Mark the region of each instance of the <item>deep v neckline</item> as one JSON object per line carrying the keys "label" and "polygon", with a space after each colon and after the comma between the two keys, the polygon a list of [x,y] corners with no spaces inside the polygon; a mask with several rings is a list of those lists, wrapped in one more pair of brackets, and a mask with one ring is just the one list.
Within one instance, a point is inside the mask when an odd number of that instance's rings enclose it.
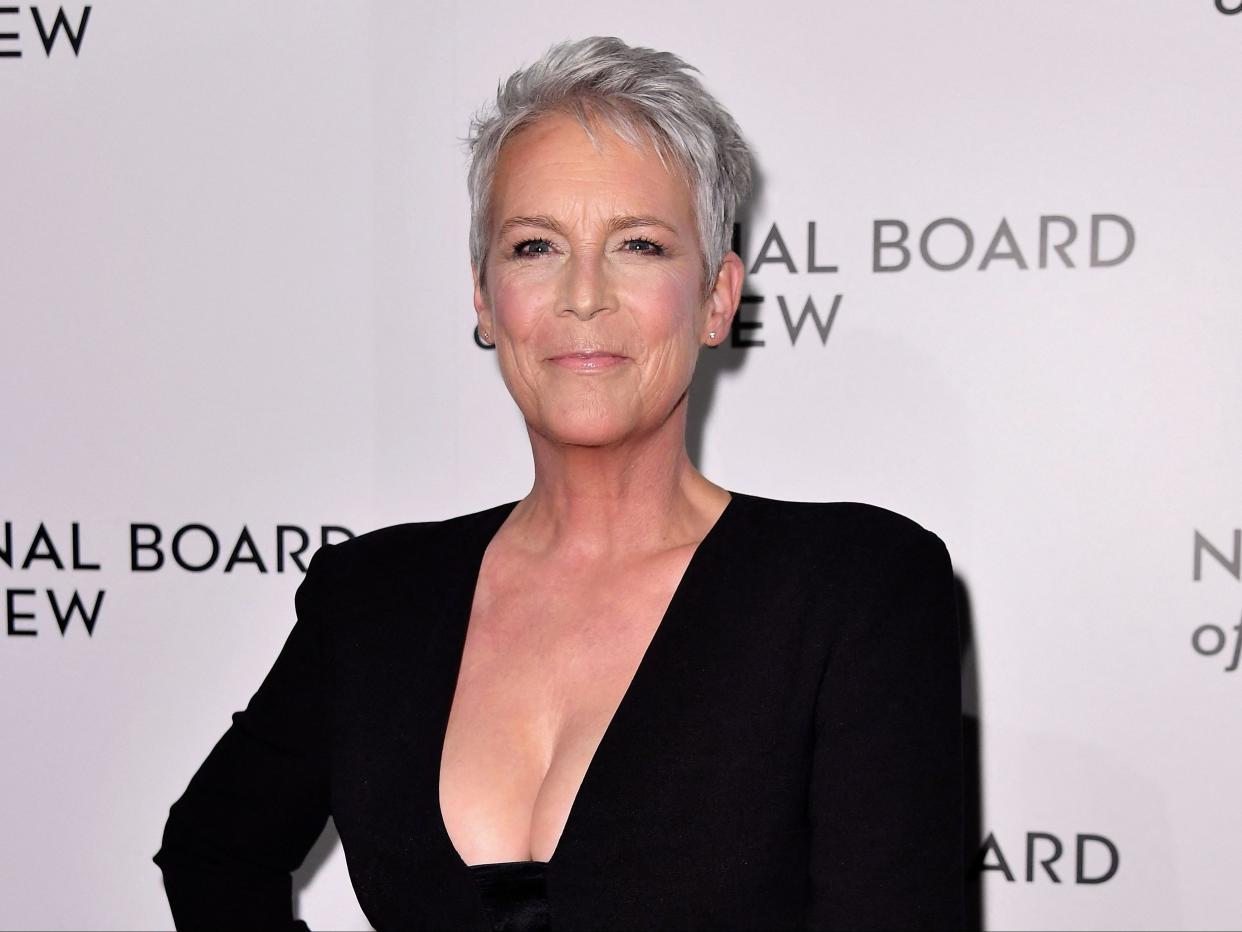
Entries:
{"label": "deep v neckline", "polygon": [[[614,737],[615,727],[628,705],[633,704],[632,695],[645,670],[652,665],[652,658],[670,635],[671,624],[679,618],[689,585],[705,570],[721,531],[736,510],[739,499],[746,497],[730,489],[730,498],[713,524],[696,546],[673,592],[662,616],[592,754],[569,809],[560,835],[551,856],[545,861],[530,859],[513,863],[541,863],[550,867],[555,864],[567,841],[571,839],[575,813],[580,809],[597,769],[596,764]],[[518,502],[514,501],[491,510],[492,521],[486,523],[473,535],[462,556],[468,557],[467,570],[462,587],[449,604],[452,629],[446,660],[454,674],[448,678],[448,696],[442,701],[437,732],[439,737],[432,790],[435,797],[435,816],[441,838],[459,866],[466,871],[479,865],[467,865],[449,835],[440,800],[440,781],[447,728],[460,675],[466,638],[483,561],[488,547]]]}

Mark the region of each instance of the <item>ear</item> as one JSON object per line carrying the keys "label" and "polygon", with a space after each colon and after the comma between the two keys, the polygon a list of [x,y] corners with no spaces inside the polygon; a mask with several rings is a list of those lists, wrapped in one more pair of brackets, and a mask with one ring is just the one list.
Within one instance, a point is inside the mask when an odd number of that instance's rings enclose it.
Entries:
{"label": "ear", "polygon": [[[733,251],[729,251],[724,256],[711,291],[706,300],[705,305],[708,311],[700,337],[701,341],[710,345],[719,345],[727,336],[740,302],[741,291],[745,270],[744,264],[739,256]],[[710,332],[715,332],[715,339],[708,336]]]}
{"label": "ear", "polygon": [[472,263],[471,267],[473,283],[473,302],[478,320],[479,331],[486,331],[494,337],[495,331],[492,316],[485,289],[480,280],[478,266]]}

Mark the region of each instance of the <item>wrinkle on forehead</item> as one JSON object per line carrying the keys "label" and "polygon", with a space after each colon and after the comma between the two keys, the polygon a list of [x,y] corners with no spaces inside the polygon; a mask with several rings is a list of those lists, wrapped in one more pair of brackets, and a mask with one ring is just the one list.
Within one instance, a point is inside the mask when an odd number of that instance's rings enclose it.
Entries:
{"label": "wrinkle on forehead", "polygon": [[567,101],[555,108],[539,114],[510,133],[501,149],[501,157],[509,141],[545,122],[548,118],[560,115],[573,119],[582,129],[598,154],[604,154],[607,138],[610,133],[640,152],[653,151],[663,168],[681,180],[693,192],[691,173],[658,132],[640,122],[632,109],[605,98],[576,97]]}
{"label": "wrinkle on forehead", "polygon": [[605,128],[640,151],[648,149],[654,151],[666,171],[685,174],[684,168],[669,148],[666,140],[639,119],[634,109],[607,99],[579,97],[566,101],[561,110],[576,120],[598,151],[602,151],[599,130]]}
{"label": "wrinkle on forehead", "polygon": [[558,114],[528,126],[522,135],[510,138],[502,152],[495,178],[492,224],[494,241],[518,227],[533,227],[563,233],[570,216],[586,209],[593,217],[592,223],[605,223],[610,233],[641,225],[659,226],[697,245],[698,233],[693,193],[681,173],[668,171],[666,164],[653,157],[653,146],[627,144],[611,131],[592,138],[567,114]]}

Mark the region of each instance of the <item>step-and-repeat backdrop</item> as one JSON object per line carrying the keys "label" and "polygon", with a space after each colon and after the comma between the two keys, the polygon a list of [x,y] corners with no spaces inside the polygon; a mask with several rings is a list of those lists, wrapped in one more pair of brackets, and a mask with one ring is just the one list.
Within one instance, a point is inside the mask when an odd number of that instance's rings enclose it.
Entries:
{"label": "step-and-repeat backdrop", "polygon": [[[316,547],[382,525],[465,513],[523,496],[533,476],[524,429],[490,354],[473,341],[462,136],[500,79],[559,40],[603,33],[682,54],[734,113],[757,152],[761,184],[738,229],[748,291],[729,343],[703,354],[693,393],[689,449],[708,477],[729,488],[789,500],[868,500],[911,516],[947,541],[960,581],[965,636],[963,710],[972,760],[972,920],[991,928],[1236,928],[1240,922],[1242,645],[1242,22],[1237,0],[890,3],[726,0],[690,4],[247,2],[102,2],[0,6],[0,580],[6,624],[0,642],[0,924],[7,928],[169,927],[155,853],[169,806],[272,663],[293,621],[293,593]],[[365,928],[331,825],[295,878],[297,909],[312,927]]]}

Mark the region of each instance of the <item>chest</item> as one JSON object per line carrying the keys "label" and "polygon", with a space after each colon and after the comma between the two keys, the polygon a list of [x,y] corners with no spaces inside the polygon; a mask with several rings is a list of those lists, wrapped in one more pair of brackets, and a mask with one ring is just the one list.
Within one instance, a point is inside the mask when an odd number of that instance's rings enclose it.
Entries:
{"label": "chest", "polygon": [[465,863],[552,859],[596,753],[639,670],[689,562],[692,552],[687,548],[634,564],[597,569],[549,566],[534,568],[499,551],[480,568],[442,748],[438,789],[441,815],[448,836]]}
{"label": "chest", "polygon": [[[331,627],[331,809],[360,901],[375,927],[482,928],[474,880],[461,864],[511,859],[549,860],[560,915],[599,918],[602,903],[616,910],[612,927],[648,925],[663,915],[665,927],[724,926],[739,916],[739,901],[785,902],[771,891],[782,883],[800,883],[811,731],[819,673],[824,667],[823,616],[833,606],[807,602],[806,572],[767,560],[751,539],[719,538],[703,542],[691,561],[637,574],[534,579],[490,574],[483,532],[469,548],[441,546],[416,565],[417,572],[391,572],[348,591]],[[645,892],[653,875],[668,886],[659,909]]]}

